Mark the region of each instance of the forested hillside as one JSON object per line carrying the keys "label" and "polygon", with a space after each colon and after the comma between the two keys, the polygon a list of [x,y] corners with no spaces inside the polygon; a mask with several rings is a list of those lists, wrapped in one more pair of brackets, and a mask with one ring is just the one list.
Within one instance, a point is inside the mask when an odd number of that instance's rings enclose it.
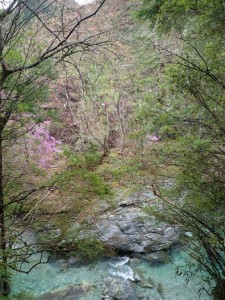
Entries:
{"label": "forested hillside", "polygon": [[84,2],[70,0],[0,1],[0,221],[0,290],[2,299],[70,299],[153,300],[225,299],[225,237],[224,206],[225,120],[224,116],[225,100],[225,73],[224,42],[225,6],[222,0],[191,1],[187,0],[141,0],[100,0]]}

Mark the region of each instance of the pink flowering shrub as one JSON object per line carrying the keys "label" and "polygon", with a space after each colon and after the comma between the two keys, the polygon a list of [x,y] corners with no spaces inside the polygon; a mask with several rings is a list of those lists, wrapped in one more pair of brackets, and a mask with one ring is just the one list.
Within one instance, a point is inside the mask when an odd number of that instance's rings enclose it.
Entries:
{"label": "pink flowering shrub", "polygon": [[61,142],[57,140],[52,136],[51,136],[48,128],[51,123],[50,121],[45,121],[36,125],[35,126],[31,133],[30,143],[35,147],[32,147],[35,152],[38,162],[38,166],[42,168],[46,168],[50,167],[52,162],[56,158],[58,153],[61,151],[58,146],[62,143]]}

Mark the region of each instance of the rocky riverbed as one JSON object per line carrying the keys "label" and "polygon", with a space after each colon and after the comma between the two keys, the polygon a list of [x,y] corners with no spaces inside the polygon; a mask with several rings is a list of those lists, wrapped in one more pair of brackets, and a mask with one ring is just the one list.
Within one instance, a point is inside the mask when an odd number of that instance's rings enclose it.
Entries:
{"label": "rocky riverbed", "polygon": [[[23,293],[32,295],[27,299],[58,300],[82,300],[86,299],[97,300],[158,300],[162,299],[171,300],[198,300],[198,287],[194,281],[187,286],[183,278],[175,276],[177,265],[185,264],[186,254],[177,250],[181,234],[179,228],[156,220],[154,216],[147,214],[143,209],[149,205],[154,205],[154,195],[149,192],[140,194],[134,194],[128,197],[119,197],[113,205],[104,203],[95,208],[99,216],[97,219],[90,216],[87,221],[89,230],[80,234],[91,236],[103,242],[117,253],[117,257],[106,257],[93,263],[86,263],[77,257],[61,258],[52,256],[48,263],[37,266],[29,275],[17,273],[13,275],[12,286],[13,299],[26,299]],[[60,235],[60,229],[50,225],[46,229],[44,238],[55,234]],[[69,229],[71,235],[79,223],[75,223]],[[39,258],[34,255],[33,263]],[[209,300],[205,294],[203,300]]]}
{"label": "rocky riverbed", "polygon": [[[184,264],[186,257],[184,253],[175,249],[170,256],[170,262],[162,264],[152,264],[144,259],[138,258],[121,257],[113,258],[106,258],[91,264],[69,264],[67,260],[62,259],[54,260],[47,264],[40,265],[32,271],[29,275],[23,274],[14,274],[12,282],[12,291],[13,299],[72,300],[160,300],[164,299],[169,300],[195,300],[199,299],[197,294],[199,287],[193,280],[187,286],[183,278],[175,276],[176,265]],[[208,296],[204,294],[201,299],[209,300]],[[30,295],[31,298],[26,298],[25,293]]]}

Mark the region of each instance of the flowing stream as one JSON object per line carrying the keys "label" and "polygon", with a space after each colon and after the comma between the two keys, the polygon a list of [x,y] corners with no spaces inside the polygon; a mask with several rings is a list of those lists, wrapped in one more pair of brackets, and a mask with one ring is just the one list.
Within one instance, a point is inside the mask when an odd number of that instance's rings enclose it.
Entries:
{"label": "flowing stream", "polygon": [[[195,300],[199,299],[198,294],[199,287],[193,280],[187,285],[183,277],[175,277],[176,266],[184,264],[186,257],[185,253],[176,250],[171,256],[171,262],[163,264],[159,264],[151,265],[145,260],[137,258],[130,259],[126,257],[109,258],[103,259],[93,264],[83,264],[77,265],[76,258],[71,258],[69,262],[63,259],[54,260],[46,264],[39,265],[28,274],[17,273],[13,275],[12,282],[12,288],[11,293],[14,299],[27,299],[16,296],[20,293],[27,293],[33,295],[32,299],[77,300],[100,300],[104,284],[108,277],[124,278],[128,280],[134,281],[134,270],[139,270],[146,280],[150,281],[156,287],[148,288],[142,288],[137,283],[133,283],[136,287],[139,294],[147,296],[152,300]],[[207,300],[211,299],[204,293],[200,299]],[[75,287],[74,291],[72,287]]]}

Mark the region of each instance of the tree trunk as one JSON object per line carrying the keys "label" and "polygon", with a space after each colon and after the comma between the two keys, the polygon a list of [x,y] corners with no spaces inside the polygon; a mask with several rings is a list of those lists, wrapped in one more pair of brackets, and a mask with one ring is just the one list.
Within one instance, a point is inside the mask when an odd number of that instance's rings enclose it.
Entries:
{"label": "tree trunk", "polygon": [[[0,281],[0,288],[1,288],[0,292],[3,296],[7,296],[9,293],[8,272],[7,271],[7,249],[6,234],[5,221],[4,202],[3,179],[3,130],[6,124],[6,123],[2,109],[4,101],[0,98],[1,105],[0,118],[0,252],[1,256],[0,261],[1,265],[0,266],[1,270]],[[3,26],[4,22],[4,18],[0,20],[0,57],[1,71],[0,88],[0,92],[4,91],[3,90],[4,82],[7,76],[5,68],[4,58],[3,53],[4,45]]]}
{"label": "tree trunk", "polygon": [[1,294],[6,297],[9,293],[9,287],[7,271],[7,253],[6,232],[5,228],[4,207],[4,203],[3,182],[3,165],[2,144],[2,130],[0,130],[0,241],[1,261],[1,276],[0,280],[1,286]]}
{"label": "tree trunk", "polygon": [[216,300],[224,300],[225,298],[225,279],[219,279],[217,282],[217,283],[213,290],[213,299]]}

